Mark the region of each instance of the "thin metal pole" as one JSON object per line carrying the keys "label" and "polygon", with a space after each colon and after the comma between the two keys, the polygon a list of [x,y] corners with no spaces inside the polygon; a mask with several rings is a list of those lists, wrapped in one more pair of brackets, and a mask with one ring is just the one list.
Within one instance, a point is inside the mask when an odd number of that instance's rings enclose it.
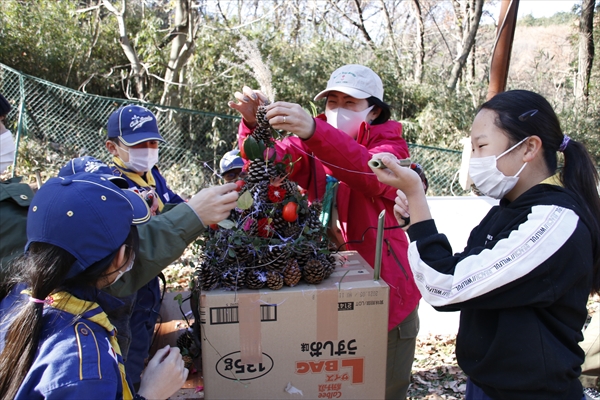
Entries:
{"label": "thin metal pole", "polygon": [[13,160],[12,178],[14,178],[16,173],[16,168],[19,150],[20,138],[21,138],[22,130],[25,105],[25,95],[23,75],[21,74],[19,75],[20,95],[20,101],[18,122],[16,138],[15,139],[15,152]]}
{"label": "thin metal pole", "polygon": [[376,245],[376,249],[374,265],[374,280],[379,280],[380,278],[381,263],[383,238],[384,231],[385,217],[385,209],[379,214],[378,221],[377,234]]}

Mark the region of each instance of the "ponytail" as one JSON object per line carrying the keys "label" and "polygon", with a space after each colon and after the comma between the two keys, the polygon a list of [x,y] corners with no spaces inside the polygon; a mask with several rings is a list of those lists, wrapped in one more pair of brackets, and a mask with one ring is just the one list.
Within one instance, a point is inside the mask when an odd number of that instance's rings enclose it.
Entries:
{"label": "ponytail", "polygon": [[[20,304],[6,331],[3,350],[0,354],[0,398],[15,398],[17,393],[33,362],[37,351],[42,330],[43,304],[29,301]],[[30,252],[21,256],[12,263],[7,274],[11,279],[6,285],[13,288],[16,283],[22,282],[26,284],[31,293],[31,298],[43,300],[59,285],[75,260],[71,254],[58,247],[43,243],[31,243]]]}
{"label": "ponytail", "polygon": [[583,201],[581,202],[589,214],[589,218],[586,218],[586,222],[589,226],[593,241],[594,269],[592,288],[592,292],[600,294],[600,198],[598,192],[599,179],[598,172],[587,150],[582,144],[571,139],[567,139],[568,141],[563,151],[564,155],[564,165],[560,174],[561,180],[564,187],[579,195]]}

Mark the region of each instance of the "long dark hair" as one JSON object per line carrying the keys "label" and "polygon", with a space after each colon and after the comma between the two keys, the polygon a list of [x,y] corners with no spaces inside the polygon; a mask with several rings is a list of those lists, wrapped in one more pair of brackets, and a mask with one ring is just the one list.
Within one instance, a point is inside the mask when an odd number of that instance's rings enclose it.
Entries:
{"label": "long dark hair", "polygon": [[593,161],[584,145],[571,139],[561,148],[565,139],[559,120],[552,107],[546,99],[537,93],[523,90],[513,90],[498,94],[482,105],[479,109],[488,109],[496,112],[497,116],[494,124],[507,134],[512,144],[519,142],[529,136],[535,135],[541,139],[545,163],[551,173],[556,173],[558,166],[558,160],[557,153],[560,147],[564,155],[564,165],[560,171],[560,177],[564,187],[577,194],[587,215],[582,217],[589,226],[592,237],[594,265],[593,292],[600,293],[600,198],[598,192],[599,177]]}
{"label": "long dark hair", "polygon": [[[75,287],[79,287],[96,284],[101,277],[106,276],[106,270],[117,254],[118,250],[89,267],[82,273],[66,281],[63,280],[76,260],[75,257],[62,248],[46,243],[33,242],[26,253],[13,261],[8,268],[6,275],[7,279],[1,283],[1,291],[5,297],[16,284],[25,284],[30,291],[32,299],[44,299],[55,292]],[[18,303],[14,310],[10,310],[10,316],[2,315],[3,325],[10,321],[8,326],[5,330],[4,348],[0,356],[0,398],[15,398],[20,387],[34,361],[43,327],[42,321],[44,304],[27,301]],[[130,262],[137,250],[138,237],[136,228],[133,226],[125,242],[126,248],[126,263]]]}

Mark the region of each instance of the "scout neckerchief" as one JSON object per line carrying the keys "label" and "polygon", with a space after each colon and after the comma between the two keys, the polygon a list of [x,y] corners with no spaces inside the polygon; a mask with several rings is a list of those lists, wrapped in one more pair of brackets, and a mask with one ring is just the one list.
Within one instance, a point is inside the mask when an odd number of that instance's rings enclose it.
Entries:
{"label": "scout neckerchief", "polygon": [[555,174],[551,176],[539,183],[544,184],[555,185],[557,186],[564,187],[561,180],[559,176],[559,174]]}
{"label": "scout neckerchief", "polygon": [[[123,400],[131,400],[133,397],[131,390],[127,382],[125,370],[119,345],[116,338],[116,329],[110,322],[106,314],[97,303],[82,300],[66,292],[62,291],[49,295],[44,302],[52,307],[69,313],[91,321],[103,327],[109,334],[109,342],[117,357],[118,366],[120,371],[123,390]],[[30,291],[25,290],[21,292],[30,295]]]}
{"label": "scout neckerchief", "polygon": [[[156,183],[152,174],[152,171],[147,171],[145,175],[146,176],[146,180],[141,176],[137,173],[127,168],[121,159],[115,156],[114,156],[112,160],[115,165],[120,171],[124,175],[129,179],[135,183],[138,187],[143,188],[147,188],[149,187],[155,189],[156,187]],[[160,195],[157,195],[159,213],[162,212],[164,205]]]}

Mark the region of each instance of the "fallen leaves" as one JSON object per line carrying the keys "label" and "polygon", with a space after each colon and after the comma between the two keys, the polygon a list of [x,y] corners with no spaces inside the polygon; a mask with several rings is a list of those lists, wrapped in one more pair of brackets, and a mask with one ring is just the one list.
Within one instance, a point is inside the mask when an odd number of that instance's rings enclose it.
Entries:
{"label": "fallen leaves", "polygon": [[412,383],[407,393],[408,399],[447,400],[463,399],[466,391],[466,376],[457,364],[454,354],[456,335],[430,335],[423,338],[418,338],[412,375]]}

